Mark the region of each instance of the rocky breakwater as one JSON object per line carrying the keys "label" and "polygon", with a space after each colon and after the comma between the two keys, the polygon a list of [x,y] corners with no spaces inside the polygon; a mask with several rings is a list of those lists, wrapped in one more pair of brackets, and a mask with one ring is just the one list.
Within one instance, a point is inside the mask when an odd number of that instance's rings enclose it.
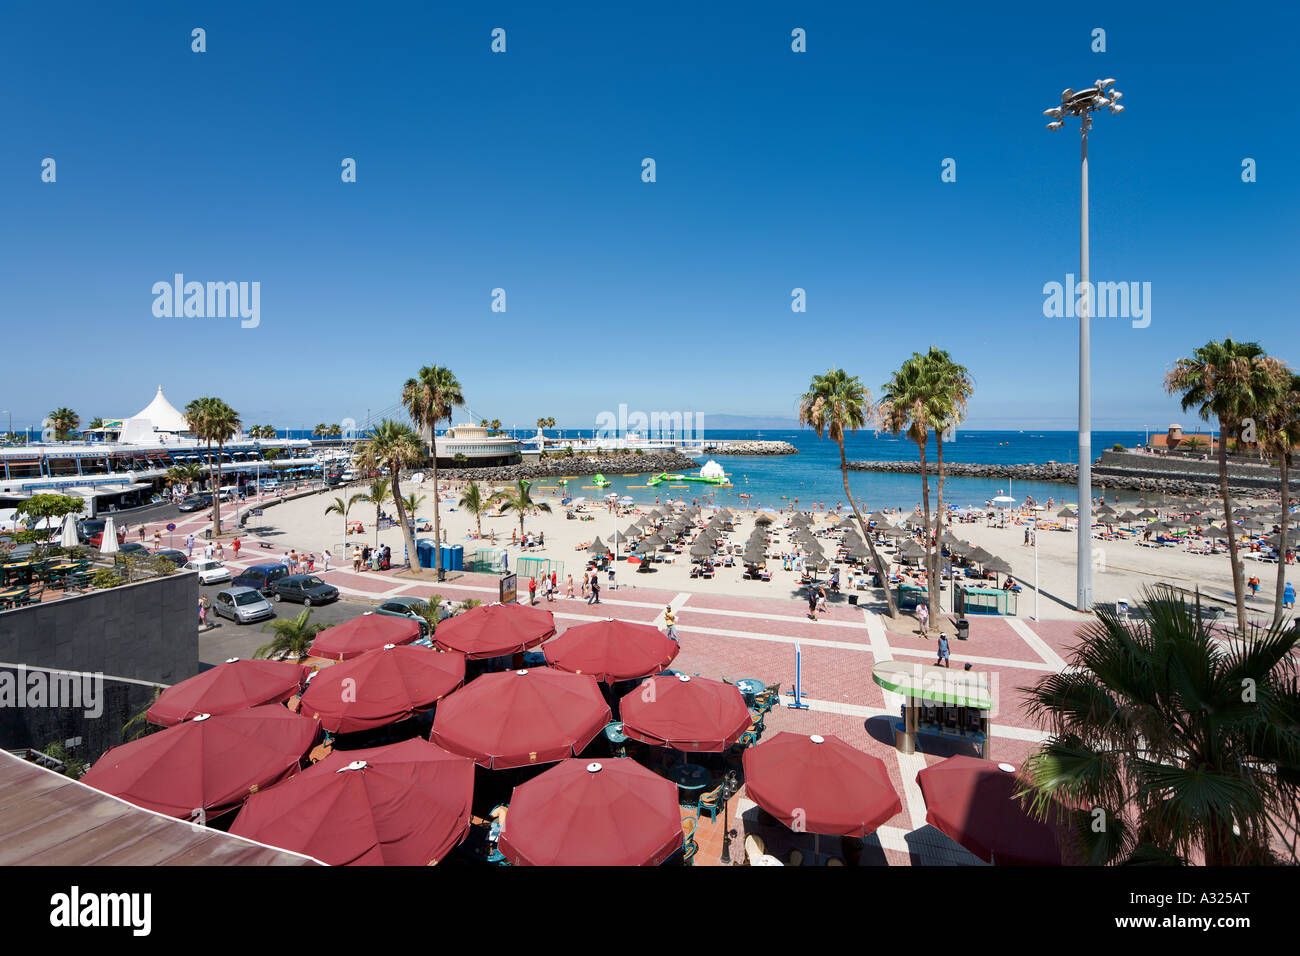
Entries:
{"label": "rocky breakwater", "polygon": [[[1165,495],[1201,496],[1218,492],[1217,476],[1208,476],[1163,475],[1152,473],[1117,473],[1106,468],[1099,468],[1100,458],[1092,473],[1092,486],[1097,493],[1106,490],[1126,490]],[[1030,481],[1057,482],[1075,484],[1078,480],[1078,469],[1076,464],[1055,462],[1010,465],[985,463],[945,462],[945,476]],[[847,466],[849,470],[911,474],[920,474],[920,461],[850,461]],[[1238,484],[1229,480],[1234,493],[1259,493],[1260,489]],[[938,467],[934,461],[927,461],[927,474],[937,475]]]}
{"label": "rocky breakwater", "polygon": [[470,468],[442,468],[439,477],[455,480],[510,481],[521,479],[558,478],[568,476],[603,474],[607,476],[648,473],[698,471],[699,461],[675,452],[656,452],[641,455],[629,454],[593,456],[579,455],[542,458],[535,462],[505,466]]}
{"label": "rocky breakwater", "polygon": [[798,454],[798,449],[788,442],[776,440],[737,440],[719,442],[715,444],[706,443],[704,447],[705,453],[724,455],[746,455],[750,456],[787,455]]}

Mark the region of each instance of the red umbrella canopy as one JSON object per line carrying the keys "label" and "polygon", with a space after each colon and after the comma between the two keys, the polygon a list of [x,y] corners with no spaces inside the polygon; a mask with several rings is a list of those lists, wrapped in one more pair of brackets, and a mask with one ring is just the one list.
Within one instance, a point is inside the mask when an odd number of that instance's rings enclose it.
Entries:
{"label": "red umbrella canopy", "polygon": [[108,750],[81,779],[83,783],[148,809],[174,817],[191,818],[200,810],[209,818],[235,808],[251,794],[299,771],[301,758],[313,747],[320,735],[320,723],[275,703],[216,716],[200,715],[191,720]]}
{"label": "red umbrella canopy", "polygon": [[518,653],[541,643],[555,634],[554,618],[551,612],[523,605],[494,603],[490,605],[480,605],[441,623],[433,635],[434,642],[441,647],[462,652],[470,659],[484,659]]}
{"label": "red umbrella canopy", "polygon": [[372,865],[421,866],[436,863],[465,838],[470,822],[474,764],[470,759],[449,753],[423,739],[415,738],[383,747],[335,752],[297,776],[248,799],[230,828],[230,833],[308,855],[332,865]]}
{"label": "red umbrella canopy", "polygon": [[565,760],[514,790],[498,846],[511,864],[542,866],[653,866],[661,863],[684,845],[676,786],[627,758],[615,758],[593,763],[578,759]]}
{"label": "red umbrella canopy", "polygon": [[740,692],[735,686],[708,679],[683,675],[649,678],[619,702],[624,735],[647,743],[687,751],[720,752],[739,739],[751,724],[753,719]]}
{"label": "red umbrella canopy", "polygon": [[747,749],[742,757],[747,795],[768,812],[797,832],[865,837],[902,810],[901,802],[882,761],[855,748],[834,735],[805,735],[782,731],[759,746]]}
{"label": "red umbrella canopy", "polygon": [[206,713],[216,715],[270,703],[282,703],[301,690],[306,668],[299,663],[286,661],[232,659],[164,690],[146,713],[146,719],[152,724],[167,727]]}
{"label": "red umbrella canopy", "polygon": [[595,679],[587,675],[574,675],[546,668],[483,674],[439,704],[430,738],[448,750],[471,757],[484,768],[499,769],[557,761],[574,755],[584,748],[612,718]]}
{"label": "red umbrella canopy", "polygon": [[316,636],[309,651],[312,655],[338,661],[349,660],[369,651],[379,649],[390,643],[397,645],[410,643],[419,637],[419,623],[412,619],[387,615],[380,615],[368,612],[350,621],[323,630]]}
{"label": "red umbrella canopy", "polygon": [[674,660],[680,649],[679,644],[665,636],[654,626],[624,621],[604,620],[571,627],[544,648],[544,654],[548,663],[562,670],[579,674],[588,674],[605,683],[641,678],[659,673]]}
{"label": "red umbrella canopy", "polygon": [[303,696],[300,712],[318,719],[328,732],[346,733],[369,729],[397,722],[424,711],[465,682],[465,656],[457,652],[439,652],[420,646],[388,645],[348,661],[323,668],[314,677]]}
{"label": "red umbrella canopy", "polygon": [[1005,865],[1061,865],[1062,857],[1053,826],[1029,816],[1013,796],[1019,784],[1013,766],[965,756],[955,756],[920,771],[916,778],[927,807],[926,821],[985,861]]}

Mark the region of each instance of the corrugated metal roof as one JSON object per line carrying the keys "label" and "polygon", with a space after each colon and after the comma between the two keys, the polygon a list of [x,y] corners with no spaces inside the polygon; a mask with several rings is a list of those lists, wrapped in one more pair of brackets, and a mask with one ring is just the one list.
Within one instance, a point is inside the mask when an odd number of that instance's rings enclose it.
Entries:
{"label": "corrugated metal roof", "polygon": [[0,866],[25,865],[283,865],[291,866],[324,865],[313,858],[267,846],[216,830],[167,817],[131,804],[8,753],[0,752]]}

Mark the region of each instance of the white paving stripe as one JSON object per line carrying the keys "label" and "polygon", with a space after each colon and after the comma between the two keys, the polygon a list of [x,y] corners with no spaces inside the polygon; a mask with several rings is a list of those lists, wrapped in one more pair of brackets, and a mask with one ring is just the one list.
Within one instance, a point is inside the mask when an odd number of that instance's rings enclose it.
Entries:
{"label": "white paving stripe", "polygon": [[900,772],[906,806],[914,829],[924,826],[926,822],[926,806],[921,790],[915,779],[917,774],[927,766],[923,753],[905,754],[895,748],[895,754]]}
{"label": "white paving stripe", "polygon": [[865,624],[868,630],[870,640],[870,644],[873,654],[878,661],[882,661],[892,659],[891,649],[888,640],[887,630],[877,615],[863,608]]}
{"label": "white paving stripe", "polygon": [[1048,644],[1032,630],[1026,622],[1015,618],[1006,618],[1008,623],[1043,660],[1054,671],[1064,671],[1067,666],[1066,661],[1056,654]]}

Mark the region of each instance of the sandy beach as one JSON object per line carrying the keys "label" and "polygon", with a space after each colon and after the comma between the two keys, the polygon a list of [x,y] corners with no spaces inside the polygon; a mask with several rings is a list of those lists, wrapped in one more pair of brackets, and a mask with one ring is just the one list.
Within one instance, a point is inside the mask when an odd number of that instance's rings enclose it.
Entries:
{"label": "sandy beach", "polygon": [[[587,561],[586,546],[598,536],[610,548],[612,535],[655,507],[646,505],[620,507],[616,515],[604,501],[588,498],[571,521],[555,492],[533,490],[538,500],[551,505],[551,513],[536,512],[525,517],[525,531],[542,537],[545,545],[526,549],[511,543],[512,532],[519,533],[519,519],[513,513],[482,516],[483,539],[476,537],[474,517],[456,506],[461,489],[444,481],[440,520],[445,543],[463,545],[467,562],[476,550],[505,550],[512,570],[520,557],[548,559],[558,571],[561,595],[570,574],[577,583]],[[1035,615],[1034,582],[1040,590],[1036,613],[1043,619],[1082,619],[1074,609],[1076,538],[1073,529],[1039,531],[1036,569],[1034,548],[1023,543],[1028,519],[1016,516],[1004,526],[991,526],[986,519],[957,523],[947,530],[1007,560],[1019,585],[1017,616],[1027,618]],[[1094,603],[1137,600],[1145,586],[1166,582],[1191,590],[1199,588],[1207,600],[1231,601],[1231,571],[1226,554],[1201,555],[1188,552],[1184,547],[1147,548],[1132,540],[1094,540]],[[375,534],[375,508],[364,502],[353,507],[348,521],[360,521],[365,531],[347,536],[345,550],[342,518],[323,511],[337,496],[347,497],[361,489],[333,489],[266,509],[264,516],[249,518],[246,535],[275,543],[267,558],[277,558],[291,547],[318,555],[330,547],[334,566],[350,565],[353,545],[380,542],[393,548],[395,566],[401,561],[404,539],[396,526]],[[655,564],[653,573],[636,573],[636,566],[620,560],[615,577],[619,590],[646,587],[662,590],[792,599],[802,597],[795,572],[782,570],[781,552],[791,550],[788,513],[774,515],[768,565],[771,581],[745,580],[742,564],[717,568],[713,578],[691,577],[689,555],[679,554],[672,563]],[[1245,559],[1246,571],[1261,578],[1260,596],[1247,602],[1262,617],[1270,612],[1276,565]],[[432,518],[432,481],[417,484],[402,483],[402,493],[426,498],[417,516],[421,525]],[[743,546],[758,514],[733,510],[737,522],[725,540]],[[829,530],[845,516],[841,513],[813,514],[815,536],[837,537]],[[860,601],[875,605],[870,591],[862,591]],[[881,552],[887,558],[895,557],[892,543]],[[945,589],[942,605],[949,610],[951,597]],[[416,539],[432,539],[432,532],[417,532]],[[828,542],[825,553],[832,557],[835,549]],[[484,485],[484,494],[498,486]],[[713,513],[706,508],[701,522]]]}

